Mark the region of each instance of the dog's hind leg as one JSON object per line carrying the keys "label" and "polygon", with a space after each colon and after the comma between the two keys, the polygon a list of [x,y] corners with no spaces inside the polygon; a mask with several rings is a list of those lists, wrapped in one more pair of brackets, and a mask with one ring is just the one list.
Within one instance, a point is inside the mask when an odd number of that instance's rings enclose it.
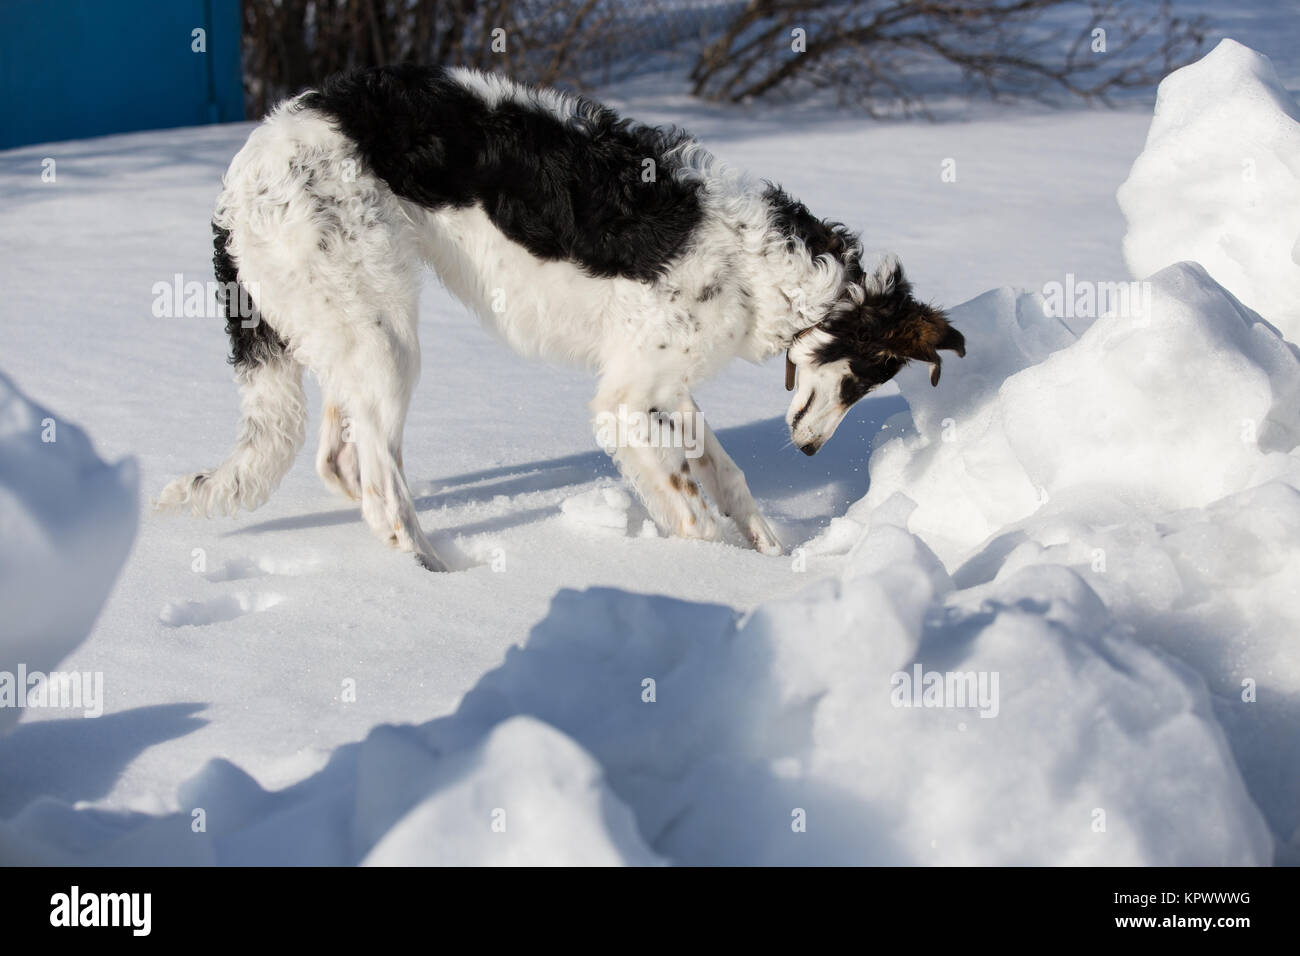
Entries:
{"label": "dog's hind leg", "polygon": [[691,472],[725,516],[733,519],[755,549],[765,554],[774,555],[782,553],[782,545],[770,525],[760,512],[741,470],[725,451],[695,403],[691,401],[689,406],[694,416],[690,423],[695,427],[694,437],[698,442],[693,455],[688,449],[687,459]]}
{"label": "dog's hind leg", "polygon": [[300,365],[310,369],[319,379],[327,406],[318,466],[326,482],[360,495],[362,515],[381,540],[415,553],[425,567],[444,568],[420,527],[400,462],[402,428],[419,371],[418,310],[421,270],[413,219],[393,193],[360,162],[355,144],[314,111],[295,107],[277,112],[254,132],[230,166],[216,212],[219,233],[228,235],[229,271],[250,294],[276,333],[286,366],[273,348],[256,381],[261,394],[249,430],[258,441],[259,485],[246,491],[264,498],[263,482],[282,475],[301,439]]}
{"label": "dog's hind leg", "polygon": [[158,510],[188,510],[198,516],[232,515],[241,509],[254,510],[265,502],[290,467],[304,438],[306,413],[301,366],[288,355],[279,354],[252,365],[237,366],[236,376],[241,400],[241,420],[236,445],[219,467],[176,478],[161,491],[155,505]]}
{"label": "dog's hind leg", "polygon": [[353,434],[353,423],[340,403],[331,396],[327,395],[324,404],[316,462],[316,469],[326,487],[351,500],[359,501],[362,496],[359,461]]}
{"label": "dog's hind leg", "polygon": [[214,227],[214,262],[219,280],[226,286],[221,296],[241,400],[241,422],[235,447],[218,467],[177,478],[162,489],[155,506],[160,510],[189,510],[197,515],[233,514],[241,509],[252,510],[264,503],[289,469],[305,436],[306,400],[302,385],[302,368],[286,342],[258,310],[239,278],[234,260],[228,249],[229,233],[220,227]]}
{"label": "dog's hind leg", "polygon": [[339,356],[323,381],[327,394],[337,396],[348,413],[348,422],[340,421],[340,429],[351,428],[358,471],[362,516],[380,539],[399,550],[413,552],[421,565],[430,570],[447,570],[447,564],[438,556],[421,528],[401,462],[401,443],[409,403],[419,372],[419,353],[415,335],[415,304],[413,295],[406,315],[382,315],[357,330],[346,356]]}

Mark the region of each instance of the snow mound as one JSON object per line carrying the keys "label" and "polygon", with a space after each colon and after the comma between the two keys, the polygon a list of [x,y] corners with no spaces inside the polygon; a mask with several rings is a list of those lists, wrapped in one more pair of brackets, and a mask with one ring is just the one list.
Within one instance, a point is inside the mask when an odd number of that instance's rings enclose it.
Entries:
{"label": "snow mound", "polygon": [[1199,261],[1214,278],[1248,306],[1278,326],[1293,341],[1300,341],[1300,108],[1285,89],[1268,58],[1232,40],[1224,40],[1204,58],[1171,74],[1161,84],[1146,145],[1117,196],[1128,225],[1123,251],[1132,273],[1140,278],[1180,260]]}
{"label": "snow mound", "polygon": [[[366,865],[652,865],[660,862],[639,838],[634,817],[605,784],[599,764],[572,739],[532,717],[520,716],[501,721],[480,743],[431,768],[431,778],[420,782],[430,793],[384,833],[362,862]],[[392,728],[387,733],[389,752],[384,755],[394,776],[365,774],[362,779],[382,780],[386,790],[399,779],[409,788],[411,779],[404,773],[427,752],[415,734]],[[367,759],[376,760],[373,740]]]}
{"label": "snow mound", "polygon": [[[836,863],[983,864],[1268,862],[1272,842],[1237,773],[1199,679],[1129,641],[1082,578],[1064,567],[1036,568],[1007,580],[968,607],[952,600],[952,583],[934,555],[902,527],[877,523],[858,544],[840,580],[813,586],[800,598],[769,603],[738,624],[720,609],[610,592],[563,594],[524,647],[466,697],[458,718],[486,726],[519,712],[532,714],[574,737],[601,762],[611,787],[635,813],[643,836],[655,851],[676,862],[762,864]],[[919,683],[908,696],[899,687],[919,674],[961,675],[982,689],[934,707]]]}
{"label": "snow mound", "polygon": [[[137,516],[135,464],[129,460],[111,466],[99,460],[86,433],[25,398],[7,377],[0,373],[0,621],[0,671],[16,676],[21,665],[28,672],[47,673],[85,638],[106,599],[134,538]],[[0,732],[16,722],[23,712],[19,707],[4,706],[0,708]]]}
{"label": "snow mound", "polygon": [[1041,329],[1020,331],[1039,303],[1037,296],[986,295],[953,311],[971,347],[935,390],[922,371],[905,370],[897,379],[911,409],[872,454],[868,495],[805,547],[813,554],[852,554],[868,530],[885,524],[906,527],[941,558],[958,591],[952,602],[968,607],[1025,573],[1053,566],[1078,575],[1140,643],[1193,669],[1213,693],[1213,708],[1254,801],[1265,814],[1283,862],[1300,862],[1300,715],[1290,703],[1300,691],[1300,608],[1294,593],[1300,563],[1300,355],[1276,329],[1240,304],[1197,264],[1179,263],[1149,279],[1150,305],[1138,315],[1108,314],[1075,335],[1053,319],[1040,317]]}
{"label": "snow mound", "polygon": [[1042,515],[1000,535],[952,575],[964,601],[978,600],[985,591],[1034,566],[1061,565],[1080,575],[1143,644],[1179,660],[1202,675],[1245,782],[1279,842],[1278,862],[1300,864],[1300,714],[1292,703],[1300,692],[1300,612],[1295,586],[1300,574],[1300,475],[1288,481],[1275,481],[1227,497],[1206,507],[1150,515],[1137,508],[1106,508]]}
{"label": "snow mound", "polygon": [[561,503],[561,510],[567,519],[579,525],[626,532],[629,522],[629,510],[633,504],[629,494],[619,486],[607,486],[594,489],[568,498]]}
{"label": "snow mound", "polygon": [[[1296,462],[1291,453],[1300,440],[1300,356],[1271,326],[1245,308],[1195,264],[1180,263],[1150,278],[1150,312],[1137,317],[1114,314],[1096,320],[1077,338],[1057,320],[1038,316],[1041,329],[1022,335],[1018,330],[1040,301],[1035,296],[986,295],[952,311],[955,324],[968,336],[968,358],[950,365],[938,389],[932,389],[922,371],[907,369],[896,378],[911,409],[911,427],[874,450],[869,493],[839,520],[861,530],[874,510],[895,494],[904,494],[917,505],[908,525],[952,568],[969,558],[991,535],[1033,514],[1137,506],[1148,512],[1200,506],[1286,473]],[[835,528],[808,546],[814,552],[838,552],[853,535]]]}
{"label": "snow mound", "polygon": [[[389,864],[546,862],[732,864],[1256,864],[1272,860],[1273,839],[1243,785],[1198,677],[1135,643],[1078,573],[1058,565],[1026,568],[973,594],[959,594],[935,556],[902,526],[877,521],[857,545],[839,578],[814,584],[800,597],[772,602],[741,620],[728,608],[609,590],[559,593],[547,618],[467,695],[457,713],[419,727],[379,727],[363,743],[341,748],[318,774],[280,793],[266,793],[237,768],[218,760],[181,790],[181,813],[163,817],[101,813],[40,800],[0,828],[0,853],[12,860]],[[204,811],[206,832],[190,832],[196,808]]]}

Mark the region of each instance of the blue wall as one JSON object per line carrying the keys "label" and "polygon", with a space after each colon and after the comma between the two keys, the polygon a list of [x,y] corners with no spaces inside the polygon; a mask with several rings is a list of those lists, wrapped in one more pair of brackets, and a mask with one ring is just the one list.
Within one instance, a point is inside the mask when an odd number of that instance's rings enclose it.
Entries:
{"label": "blue wall", "polygon": [[[0,148],[62,139],[81,138],[117,132],[235,121],[244,118],[240,55],[240,0],[0,0]],[[206,53],[192,52],[192,30],[206,29]]]}

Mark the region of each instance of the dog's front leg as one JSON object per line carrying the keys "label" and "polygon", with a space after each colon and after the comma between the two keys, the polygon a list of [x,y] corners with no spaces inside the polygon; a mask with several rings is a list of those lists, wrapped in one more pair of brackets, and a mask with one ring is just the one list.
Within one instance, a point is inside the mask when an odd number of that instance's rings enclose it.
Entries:
{"label": "dog's front leg", "polygon": [[754,501],[742,471],[725,451],[695,403],[691,400],[688,405],[693,419],[690,423],[694,428],[694,442],[687,442],[687,457],[692,473],[725,516],[732,518],[756,550],[768,555],[780,555],[783,551],[782,544]]}
{"label": "dog's front leg", "polygon": [[652,519],[666,534],[708,540],[720,540],[718,526],[709,511],[698,483],[694,480],[682,446],[682,420],[675,410],[680,402],[669,400],[656,403],[651,392],[620,387],[601,390],[592,404],[593,425],[597,441],[610,456],[644,504]]}

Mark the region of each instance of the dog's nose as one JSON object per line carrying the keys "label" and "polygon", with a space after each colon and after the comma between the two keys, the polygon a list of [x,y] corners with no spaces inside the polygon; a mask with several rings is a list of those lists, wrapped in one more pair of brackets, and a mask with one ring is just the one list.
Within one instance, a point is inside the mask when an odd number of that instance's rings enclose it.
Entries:
{"label": "dog's nose", "polygon": [[812,456],[816,454],[820,447],[820,444],[816,442],[810,442],[803,445],[799,446],[800,450],[807,456]]}

